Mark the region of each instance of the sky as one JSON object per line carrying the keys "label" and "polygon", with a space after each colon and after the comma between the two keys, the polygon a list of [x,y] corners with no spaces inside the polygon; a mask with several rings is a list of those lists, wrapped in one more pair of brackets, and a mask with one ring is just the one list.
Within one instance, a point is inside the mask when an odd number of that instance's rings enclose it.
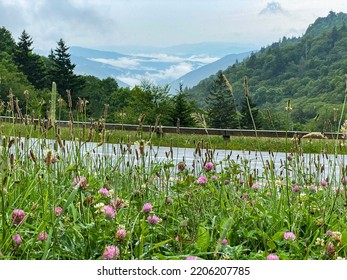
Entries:
{"label": "sky", "polygon": [[210,0],[107,0],[0,0],[0,25],[11,31],[16,42],[24,28],[34,40],[33,48],[41,50],[49,50],[55,48],[60,38],[64,40],[68,46],[78,46],[108,50],[112,50],[112,46],[123,45],[149,46],[164,47],[182,44],[191,44],[203,42],[228,42],[236,44],[246,44],[262,47],[277,41],[284,36],[301,36],[309,25],[318,17],[328,16],[329,11],[340,12],[347,12],[346,0],[278,0],[273,2],[266,0]]}

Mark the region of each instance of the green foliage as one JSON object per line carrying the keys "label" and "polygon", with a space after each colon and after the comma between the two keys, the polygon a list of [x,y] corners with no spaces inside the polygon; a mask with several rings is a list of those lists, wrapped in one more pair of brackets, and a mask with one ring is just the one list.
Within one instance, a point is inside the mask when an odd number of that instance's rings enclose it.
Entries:
{"label": "green foliage", "polygon": [[38,89],[42,89],[48,86],[47,81],[47,69],[42,58],[38,55],[33,53],[33,49],[32,47],[33,41],[29,34],[24,30],[19,38],[19,42],[17,44],[15,51],[14,58],[15,62],[18,67],[18,69],[26,75],[29,81],[34,87]]}
{"label": "green foliage", "polygon": [[[0,53],[0,99],[4,102],[8,100],[9,92],[10,94],[10,90],[14,96],[14,99],[18,98],[20,107],[22,107],[25,103],[25,96],[23,93],[26,91],[28,91],[30,95],[30,102],[26,104],[31,108],[35,107],[37,103],[37,94],[33,86],[29,82],[24,74],[18,70],[17,66],[12,62],[11,57],[7,53],[3,52],[4,53]],[[1,113],[6,113],[5,111]]]}
{"label": "green foliage", "polygon": [[80,78],[84,81],[83,82],[84,86],[78,91],[78,97],[88,100],[87,112],[88,116],[94,119],[98,119],[104,117],[104,113],[105,105],[109,105],[109,113],[108,120],[115,120],[113,114],[115,107],[116,100],[114,100],[114,93],[119,90],[118,85],[115,79],[111,78],[107,78],[101,80],[96,77],[92,76],[84,76]]}
{"label": "green foliage", "polygon": [[72,94],[72,101],[76,103],[78,95],[77,97],[78,90],[82,88],[83,84],[83,79],[75,74],[74,75],[74,71],[75,65],[72,63],[70,57],[72,56],[68,53],[69,47],[65,43],[64,39],[60,39],[57,43],[57,46],[54,51],[51,51],[49,58],[51,61],[51,67],[49,70],[50,79],[56,82],[58,91],[64,100],[67,100],[67,90],[71,90]]}
{"label": "green foliage", "polygon": [[[258,110],[256,106],[248,96],[245,96],[244,100],[243,100],[241,109],[240,111],[241,115],[240,124],[242,129],[254,129],[254,124],[256,129],[260,129],[262,128],[262,124],[260,116],[258,114]],[[253,125],[253,121],[254,119],[254,123]]]}
{"label": "green foliage", "polygon": [[183,127],[189,127],[194,125],[194,121],[192,117],[193,110],[193,106],[189,100],[187,98],[186,92],[183,91],[183,86],[181,83],[180,86],[178,93],[172,98],[174,103],[172,113],[172,120],[171,125],[174,126],[178,124]]}
{"label": "green foliage", "polygon": [[206,98],[208,117],[208,122],[211,127],[218,128],[238,128],[238,121],[236,113],[236,109],[233,97],[226,84],[221,70],[217,75]]}
{"label": "green foliage", "polygon": [[[249,58],[242,62],[229,67],[223,73],[232,84],[237,110],[241,110],[244,96],[243,76],[249,77],[249,96],[259,110],[260,115],[266,116],[269,109],[272,115],[281,115],[288,99],[292,100],[293,107],[292,122],[294,127],[305,130],[312,129],[323,130],[327,127],[326,123],[333,123],[333,111],[322,114],[323,106],[331,109],[340,107],[345,89],[345,75],[347,71],[347,51],[346,47],[347,41],[347,14],[331,12],[327,17],[317,19],[315,23],[310,26],[305,34],[299,38],[285,38],[252,54]],[[198,105],[207,109],[207,105],[202,101],[208,97],[219,73],[204,80],[188,91],[188,97],[196,101]],[[274,119],[275,129],[282,129],[285,125]],[[321,117],[312,124],[313,119],[318,113]],[[270,125],[264,123],[264,128]]]}
{"label": "green foliage", "polygon": [[16,47],[16,45],[15,41],[12,36],[11,32],[6,29],[5,27],[1,27],[0,30],[0,54],[1,52],[5,52],[8,54],[12,54],[14,51]]}

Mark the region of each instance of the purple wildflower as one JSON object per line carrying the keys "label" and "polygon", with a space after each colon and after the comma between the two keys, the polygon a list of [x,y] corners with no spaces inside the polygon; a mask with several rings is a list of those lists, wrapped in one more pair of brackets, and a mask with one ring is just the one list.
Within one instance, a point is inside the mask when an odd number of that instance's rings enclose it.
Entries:
{"label": "purple wildflower", "polygon": [[120,252],[119,248],[113,245],[109,246],[106,246],[103,253],[102,258],[105,260],[117,259],[119,256]]}
{"label": "purple wildflower", "polygon": [[109,205],[105,205],[107,206],[104,206],[103,211],[104,209],[104,213],[106,217],[107,218],[114,218],[115,216],[115,212],[113,207]]}
{"label": "purple wildflower", "polygon": [[201,184],[205,184],[209,181],[208,180],[205,176],[201,176],[197,179],[197,183]]}
{"label": "purple wildflower", "polygon": [[127,235],[127,231],[123,228],[121,228],[117,230],[116,235],[116,240],[120,241],[124,239],[125,239],[126,235]]}
{"label": "purple wildflower", "polygon": [[189,256],[184,259],[186,260],[199,260],[199,258],[194,256]]}
{"label": "purple wildflower", "polygon": [[100,188],[98,192],[100,194],[104,196],[105,197],[109,196],[109,192],[108,189],[104,188]]}
{"label": "purple wildflower", "polygon": [[323,179],[321,182],[321,186],[325,187],[326,185],[327,187],[327,181]]}
{"label": "purple wildflower", "polygon": [[255,191],[256,190],[260,189],[260,185],[255,183],[255,184],[252,185],[252,187]]}
{"label": "purple wildflower", "polygon": [[48,239],[48,234],[45,232],[40,232],[40,233],[37,239],[39,241],[43,241]]}
{"label": "purple wildflower", "polygon": [[111,199],[110,203],[116,210],[120,210],[121,208],[126,207],[126,204],[125,204],[123,199],[117,197],[116,200],[116,201],[113,199]]}
{"label": "purple wildflower", "polygon": [[62,213],[63,209],[59,206],[55,207],[55,208],[54,212],[55,210],[55,215],[58,216],[60,216]]}
{"label": "purple wildflower", "polygon": [[148,222],[151,224],[156,224],[160,222],[160,218],[158,218],[155,214],[152,216],[148,216],[147,221]]}
{"label": "purple wildflower", "polygon": [[18,245],[23,242],[22,241],[20,234],[16,233],[18,234],[15,234],[12,238],[13,241]]}
{"label": "purple wildflower", "polygon": [[295,192],[299,192],[299,186],[295,185],[294,187],[293,185],[292,191]]}
{"label": "purple wildflower", "polygon": [[336,252],[334,244],[331,242],[330,241],[327,245],[327,247],[324,252],[331,257],[334,257]]}
{"label": "purple wildflower", "polygon": [[296,235],[292,232],[285,232],[283,236],[284,239],[287,240],[294,240],[296,239]]}
{"label": "purple wildflower", "polygon": [[25,212],[23,210],[19,209],[14,209],[12,213],[11,220],[14,225],[16,225],[20,224],[23,220],[25,216]]}
{"label": "purple wildflower", "polygon": [[226,246],[228,243],[227,239],[224,238],[221,243],[223,246]]}
{"label": "purple wildflower", "polygon": [[207,171],[211,171],[214,167],[214,164],[212,162],[208,162],[204,165],[204,169]]}
{"label": "purple wildflower", "polygon": [[272,253],[267,256],[267,260],[279,260],[279,259],[278,255]]}
{"label": "purple wildflower", "polygon": [[86,189],[88,186],[87,179],[85,177],[81,176],[78,176],[73,179],[73,184],[75,188],[78,184],[81,188],[82,189]]}
{"label": "purple wildflower", "polygon": [[149,203],[145,203],[143,206],[142,210],[144,213],[148,213],[152,211],[152,205]]}

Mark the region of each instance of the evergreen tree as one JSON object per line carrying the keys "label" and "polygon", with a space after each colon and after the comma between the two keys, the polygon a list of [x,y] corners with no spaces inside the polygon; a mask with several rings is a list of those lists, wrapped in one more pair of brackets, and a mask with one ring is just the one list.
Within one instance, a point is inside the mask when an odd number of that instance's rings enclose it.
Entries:
{"label": "evergreen tree", "polygon": [[33,53],[33,49],[32,47],[33,41],[29,34],[24,30],[19,38],[19,42],[17,43],[15,52],[14,57],[16,63],[20,71],[22,71],[27,77],[29,81],[35,88],[39,89],[43,89],[48,85],[46,77],[47,70],[42,58],[38,55]]}
{"label": "evergreen tree", "polygon": [[[259,115],[256,106],[249,97],[245,96],[242,103],[241,108],[241,115],[240,124],[242,129],[254,129],[254,125],[252,120],[252,116],[255,123],[256,129],[260,129],[261,127],[261,123],[262,123]],[[247,101],[248,98],[248,103]]]}
{"label": "evergreen tree", "polygon": [[238,123],[236,110],[233,98],[227,86],[221,71],[219,71],[213,83],[206,100],[209,121],[209,125],[214,128],[234,128],[238,127]]}
{"label": "evergreen tree", "polygon": [[67,90],[70,90],[72,94],[72,100],[76,102],[77,98],[76,92],[84,85],[83,79],[78,76],[74,73],[74,69],[76,65],[71,62],[71,56],[68,51],[70,49],[66,45],[63,39],[60,39],[57,43],[58,45],[54,51],[51,51],[49,58],[52,62],[50,72],[51,80],[56,82],[58,91],[61,95],[64,100],[67,100]]}
{"label": "evergreen tree", "polygon": [[194,122],[194,121],[191,115],[192,113],[192,106],[188,100],[186,94],[183,90],[183,86],[181,83],[177,95],[173,97],[174,106],[172,114],[172,125],[176,125],[179,120],[179,125],[183,127],[186,127],[193,126]]}
{"label": "evergreen tree", "polygon": [[3,52],[5,52],[9,54],[12,54],[16,46],[15,40],[14,40],[10,31],[9,31],[4,27],[0,27],[0,53]]}

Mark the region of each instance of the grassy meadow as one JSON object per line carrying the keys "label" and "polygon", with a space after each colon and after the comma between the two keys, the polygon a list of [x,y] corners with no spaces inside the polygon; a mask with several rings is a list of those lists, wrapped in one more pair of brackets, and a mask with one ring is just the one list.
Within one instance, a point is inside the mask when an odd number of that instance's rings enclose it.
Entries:
{"label": "grassy meadow", "polygon": [[[0,259],[9,260],[25,259],[76,260],[118,259],[123,260],[181,260],[185,259],[242,260],[307,260],[326,260],[345,259],[347,255],[347,169],[343,154],[345,154],[345,140],[336,140],[237,138],[225,141],[220,137],[205,136],[169,135],[158,137],[152,133],[147,134],[140,129],[133,133],[122,131],[107,131],[102,123],[88,127],[80,127],[73,123],[71,115],[68,128],[61,128],[55,125],[55,112],[52,104],[50,119],[41,121],[35,125],[26,118],[19,124],[2,120],[1,127],[0,164]],[[260,165],[254,167],[253,159],[242,155],[227,156],[221,160],[215,157],[215,149],[253,151],[268,151],[269,157],[265,158],[260,154]],[[174,158],[173,146],[183,149],[194,147],[194,162]],[[277,151],[286,153],[279,166],[274,163]],[[165,158],[158,156],[157,150],[159,146],[166,146]],[[85,112],[82,110],[78,120],[86,121]],[[106,150],[105,143],[112,143],[112,150]],[[342,125],[343,113],[340,120],[341,131],[345,132]],[[308,160],[304,153],[309,153]]]}

